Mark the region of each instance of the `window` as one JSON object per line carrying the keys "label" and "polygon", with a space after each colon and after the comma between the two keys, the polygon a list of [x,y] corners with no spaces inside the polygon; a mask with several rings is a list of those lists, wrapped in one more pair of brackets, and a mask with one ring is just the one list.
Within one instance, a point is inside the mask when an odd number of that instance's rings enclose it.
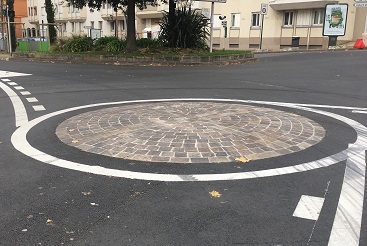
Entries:
{"label": "window", "polygon": [[94,21],[91,21],[90,23],[91,29],[94,29]]}
{"label": "window", "polygon": [[58,14],[58,5],[55,5],[54,12],[54,14]]}
{"label": "window", "polygon": [[305,10],[298,10],[297,14],[297,18],[296,23],[297,21],[297,26],[309,26],[311,23],[311,10],[307,9]]}
{"label": "window", "polygon": [[111,22],[110,23],[110,28],[111,32],[114,32],[115,28],[115,22],[113,21]]}
{"label": "window", "polygon": [[44,16],[45,14],[45,7],[41,7],[41,15]]}
{"label": "window", "polygon": [[99,29],[102,29],[102,21],[98,21],[98,25]]}
{"label": "window", "polygon": [[240,26],[240,14],[238,13],[232,13],[231,16],[231,27],[239,28]]}
{"label": "window", "polygon": [[260,13],[256,12],[257,13],[252,13],[251,26],[254,27],[259,27],[260,25]]}
{"label": "window", "polygon": [[36,16],[37,16],[37,7],[33,7],[33,15]]}
{"label": "window", "polygon": [[32,16],[33,15],[30,7],[28,7],[28,16]]}
{"label": "window", "polygon": [[324,10],[322,9],[317,9],[319,10],[314,10],[313,26],[314,25],[323,25],[324,17]]}
{"label": "window", "polygon": [[283,25],[286,26],[292,26],[293,24],[293,20],[294,12],[292,12],[286,11],[288,12],[284,12],[284,18]]}

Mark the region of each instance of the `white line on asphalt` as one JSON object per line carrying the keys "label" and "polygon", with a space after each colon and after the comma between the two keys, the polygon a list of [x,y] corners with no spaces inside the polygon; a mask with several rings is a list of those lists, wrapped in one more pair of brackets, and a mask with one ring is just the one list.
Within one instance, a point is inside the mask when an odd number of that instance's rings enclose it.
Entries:
{"label": "white line on asphalt", "polygon": [[19,85],[17,83],[13,82],[9,82],[6,84],[13,86]]}
{"label": "white line on asphalt", "polygon": [[[363,206],[365,187],[366,159],[365,148],[361,148],[360,146],[351,147],[355,149],[349,155],[346,165],[345,173],[341,193],[329,240],[328,246],[358,246],[360,237],[361,226],[363,210]],[[365,141],[365,147],[367,144]]]}
{"label": "white line on asphalt", "polygon": [[297,217],[312,220],[318,220],[319,215],[321,211],[324,202],[324,198],[316,197],[312,196],[302,195],[293,214],[294,217]]}
{"label": "white line on asphalt", "polygon": [[352,113],[366,114],[367,114],[367,110],[353,110]]}
{"label": "white line on asphalt", "polygon": [[24,87],[20,86],[14,86],[14,89],[19,90],[24,90]]}
{"label": "white line on asphalt", "polygon": [[20,94],[23,95],[30,95],[32,94],[28,91],[21,91]]}
{"label": "white line on asphalt", "polygon": [[361,124],[349,118],[329,112],[287,104],[268,102],[260,102],[243,100],[225,99],[198,99],[187,98],[183,99],[168,99],[146,100],[124,101],[120,102],[102,103],[75,107],[58,111],[41,116],[31,121],[14,132],[11,140],[14,147],[19,151],[28,156],[41,162],[64,168],[101,175],[120,177],[132,179],[163,181],[209,181],[249,179],[267,177],[294,173],[311,170],[332,165],[338,163],[347,159],[350,152],[349,148],[336,154],[318,160],[296,165],[279,168],[255,171],[233,173],[213,174],[195,174],[183,175],[171,174],[145,173],[105,168],[100,166],[94,166],[65,160],[52,156],[38,150],[29,144],[26,135],[29,130],[41,122],[55,116],[69,112],[87,108],[91,108],[99,106],[105,106],[137,103],[158,102],[183,101],[202,101],[242,103],[253,103],[269,105],[282,106],[294,108],[324,115],[341,121],[351,126],[357,132],[357,138],[354,146],[362,146],[366,150],[367,136],[367,128]]}
{"label": "white line on asphalt", "polygon": [[40,105],[34,105],[36,106],[32,106],[35,111],[44,111],[45,110],[44,106]]}
{"label": "white line on asphalt", "polygon": [[8,82],[12,80],[9,79],[0,79],[4,82]]}
{"label": "white line on asphalt", "polygon": [[21,73],[6,71],[0,70],[0,78],[9,77],[25,76],[32,75],[30,74]]}
{"label": "white line on asphalt", "polygon": [[9,87],[3,83],[1,81],[0,83],[0,88],[3,89],[10,99],[13,105],[15,117],[15,123],[16,127],[22,126],[24,124],[28,122],[28,118],[26,110],[22,101],[18,95]]}
{"label": "white line on asphalt", "polygon": [[26,98],[27,101],[31,103],[34,102],[38,102],[38,99],[34,97],[33,97]]}

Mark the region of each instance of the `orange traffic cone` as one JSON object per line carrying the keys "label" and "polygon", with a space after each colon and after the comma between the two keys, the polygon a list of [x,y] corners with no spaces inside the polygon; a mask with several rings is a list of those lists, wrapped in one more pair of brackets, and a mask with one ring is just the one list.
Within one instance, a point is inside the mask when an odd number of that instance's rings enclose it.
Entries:
{"label": "orange traffic cone", "polygon": [[357,39],[353,47],[353,48],[360,49],[364,49],[365,47],[365,45],[362,39]]}

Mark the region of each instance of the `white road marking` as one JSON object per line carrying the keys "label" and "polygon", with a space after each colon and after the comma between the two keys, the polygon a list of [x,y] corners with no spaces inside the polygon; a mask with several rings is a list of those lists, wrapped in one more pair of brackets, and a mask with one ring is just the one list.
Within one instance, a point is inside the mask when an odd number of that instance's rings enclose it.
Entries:
{"label": "white road marking", "polygon": [[28,91],[21,91],[20,94],[23,95],[30,95],[32,94]]}
{"label": "white road marking", "polygon": [[[311,170],[332,165],[348,159],[348,155],[351,151],[349,148],[336,154],[318,160],[296,165],[279,168],[255,171],[233,173],[213,174],[195,174],[183,175],[171,174],[145,173],[105,168],[100,166],[92,166],[80,163],[64,160],[47,154],[38,150],[29,144],[26,137],[28,131],[41,122],[55,116],[65,113],[87,108],[91,108],[99,106],[106,106],[137,103],[156,102],[185,101],[203,101],[249,103],[282,106],[294,108],[324,115],[341,121],[351,126],[357,132],[357,139],[354,146],[364,146],[360,143],[367,143],[367,128],[361,124],[353,120],[340,115],[324,111],[287,104],[268,102],[260,102],[244,100],[224,99],[197,99],[188,98],[184,99],[171,99],[149,100],[124,101],[120,102],[102,103],[75,107],[58,111],[41,116],[29,122],[18,129],[13,133],[11,141],[13,145],[17,150],[30,157],[39,161],[56,166],[79,171],[102,175],[120,177],[132,179],[163,181],[206,181],[229,180],[249,179],[274,176]],[[365,144],[363,149],[367,149]]]}
{"label": "white road marking", "polygon": [[297,217],[312,220],[318,220],[319,215],[321,211],[324,202],[324,198],[316,197],[312,196],[302,195],[300,200],[293,214],[294,217]]}
{"label": "white road marking", "polygon": [[367,114],[367,110],[352,110],[352,113]]}
{"label": "white road marking", "polygon": [[23,76],[28,76],[32,74],[29,74],[21,73],[6,71],[0,70],[0,78],[12,77]]}
{"label": "white road marking", "polygon": [[38,102],[38,99],[34,97],[33,97],[26,98],[27,101],[31,103],[34,102]]}
{"label": "white road marking", "polygon": [[12,80],[9,79],[0,79],[4,82],[8,82]]}
{"label": "white road marking", "polygon": [[13,105],[15,117],[15,123],[16,127],[22,126],[22,125],[27,123],[28,122],[28,118],[26,110],[22,101],[18,95],[10,88],[6,85],[4,83],[0,82],[0,88],[3,89],[10,99]]}
{"label": "white road marking", "polygon": [[44,111],[45,110],[44,106],[40,105],[34,105],[36,106],[32,106],[35,111]]}
{"label": "white road marking", "polygon": [[[352,150],[347,160],[344,178],[342,188],[336,213],[329,241],[328,246],[358,246],[359,244],[360,235],[363,210],[363,206],[365,187],[366,159],[365,148],[363,147],[352,145]],[[367,146],[367,142],[365,142],[363,146]]]}
{"label": "white road marking", "polygon": [[14,89],[19,90],[24,90],[24,87],[20,86],[14,86]]}
{"label": "white road marking", "polygon": [[14,86],[19,85],[17,83],[13,82],[8,82],[8,85]]}

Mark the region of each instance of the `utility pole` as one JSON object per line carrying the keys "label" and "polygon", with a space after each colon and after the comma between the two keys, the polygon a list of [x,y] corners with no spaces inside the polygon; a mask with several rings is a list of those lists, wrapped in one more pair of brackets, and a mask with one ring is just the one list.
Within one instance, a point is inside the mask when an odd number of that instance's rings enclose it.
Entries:
{"label": "utility pole", "polygon": [[12,45],[11,41],[12,43],[11,36],[10,24],[9,11],[9,7],[7,4],[7,17],[8,31],[9,47],[9,52],[11,57],[12,55]]}
{"label": "utility pole", "polygon": [[3,0],[1,0],[0,6],[1,14],[1,39],[4,40],[4,23],[3,25],[4,20],[3,5]]}

